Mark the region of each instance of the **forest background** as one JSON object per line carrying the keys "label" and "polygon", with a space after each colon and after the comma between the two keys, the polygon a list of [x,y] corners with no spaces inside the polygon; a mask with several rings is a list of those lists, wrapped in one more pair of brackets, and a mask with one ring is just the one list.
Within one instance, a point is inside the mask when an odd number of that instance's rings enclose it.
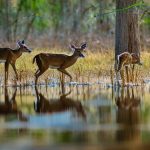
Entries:
{"label": "forest background", "polygon": [[[16,47],[16,41],[19,40],[24,39],[27,45],[33,49],[32,54],[27,54],[22,56],[17,62],[17,69],[20,74],[20,78],[27,80],[33,77],[36,67],[32,63],[32,59],[34,55],[40,52],[50,52],[59,53],[59,52],[72,54],[72,53],[69,49],[69,44],[74,44],[79,46],[82,42],[87,42],[88,46],[87,53],[87,57],[79,62],[70,69],[76,79],[79,80],[79,76],[89,77],[93,78],[96,76],[98,77],[108,75],[114,63],[115,27],[115,19],[117,11],[126,11],[135,7],[139,10],[140,39],[142,58],[143,64],[142,71],[145,77],[150,76],[150,53],[149,55],[150,47],[150,4],[149,0],[143,0],[145,1],[138,0],[135,4],[124,10],[116,10],[116,0],[0,0],[0,47]],[[54,71],[50,71],[45,74],[44,79],[48,79],[49,73],[53,76],[58,73]]]}

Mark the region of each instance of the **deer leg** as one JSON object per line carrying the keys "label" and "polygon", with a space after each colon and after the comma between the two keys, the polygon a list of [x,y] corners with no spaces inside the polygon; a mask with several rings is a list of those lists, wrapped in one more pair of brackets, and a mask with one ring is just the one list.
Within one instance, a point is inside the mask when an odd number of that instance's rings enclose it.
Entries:
{"label": "deer leg", "polygon": [[60,78],[61,82],[65,83],[64,82],[64,73],[61,72]]}
{"label": "deer leg", "polygon": [[49,68],[45,68],[41,70],[37,70],[36,74],[35,75],[35,85],[37,85],[37,83],[39,76],[40,76]]}
{"label": "deer leg", "polygon": [[122,68],[120,71],[120,73],[122,81],[122,85],[124,86],[125,84],[124,71]]}
{"label": "deer leg", "polygon": [[125,66],[125,69],[127,77],[127,83],[129,83],[129,70],[128,66]]}
{"label": "deer leg", "polygon": [[65,74],[70,77],[70,81],[72,81],[72,76],[64,69],[60,68],[57,70]]}
{"label": "deer leg", "polygon": [[[64,80],[62,79],[60,83],[61,83],[62,94],[64,94],[65,92]],[[64,78],[64,77],[61,77]],[[63,73],[62,73],[63,74]],[[63,75],[62,76],[63,76]]]}
{"label": "deer leg", "polygon": [[38,74],[40,70],[38,68],[36,72],[35,73],[35,77],[37,73]]}
{"label": "deer leg", "polygon": [[132,78],[132,82],[134,82],[134,71],[135,65],[133,63],[131,73]]}
{"label": "deer leg", "polygon": [[119,77],[120,71],[115,71],[116,75],[116,80],[118,86],[119,84]]}
{"label": "deer leg", "polygon": [[7,85],[8,81],[8,72],[9,64],[6,60],[5,65],[5,85]]}
{"label": "deer leg", "polygon": [[18,73],[17,73],[15,64],[11,64],[12,67],[15,73],[16,77],[17,81],[18,79]]}

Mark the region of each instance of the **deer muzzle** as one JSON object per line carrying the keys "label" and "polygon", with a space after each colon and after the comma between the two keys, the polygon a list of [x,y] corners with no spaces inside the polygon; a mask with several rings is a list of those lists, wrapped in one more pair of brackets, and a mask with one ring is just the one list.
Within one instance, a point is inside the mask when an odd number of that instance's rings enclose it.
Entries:
{"label": "deer muzzle", "polygon": [[30,49],[28,49],[28,52],[31,53],[33,51]]}
{"label": "deer muzzle", "polygon": [[79,56],[84,58],[85,57],[81,52]]}

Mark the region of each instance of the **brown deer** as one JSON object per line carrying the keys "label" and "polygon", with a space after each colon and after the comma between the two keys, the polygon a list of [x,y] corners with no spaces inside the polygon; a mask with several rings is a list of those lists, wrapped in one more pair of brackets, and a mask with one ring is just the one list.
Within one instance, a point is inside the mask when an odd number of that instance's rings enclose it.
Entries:
{"label": "brown deer", "polygon": [[65,69],[71,66],[76,62],[79,57],[84,57],[84,55],[82,53],[85,49],[87,47],[86,43],[85,43],[80,46],[82,47],[77,47],[73,45],[71,45],[71,49],[75,52],[70,56],[62,54],[57,54],[45,53],[41,53],[37,55],[33,58],[33,64],[36,60],[36,63],[38,67],[38,69],[35,74],[35,86],[37,83],[37,81],[39,77],[40,76],[49,68],[56,69],[66,75],[70,77],[70,82],[72,79],[72,77]]}
{"label": "brown deer", "polygon": [[0,48],[0,63],[5,63],[5,85],[7,84],[8,76],[9,63],[10,64],[11,64],[12,67],[15,73],[17,81],[18,79],[18,73],[17,73],[15,64],[17,59],[21,56],[23,52],[31,52],[31,51],[25,44],[24,39],[23,41],[19,41],[17,42],[18,48],[14,49],[14,50],[10,48]]}
{"label": "brown deer", "polygon": [[27,121],[26,115],[25,117],[20,110],[18,108],[16,100],[17,87],[15,87],[13,94],[11,98],[9,98],[8,89],[9,88],[5,86],[4,101],[5,99],[4,103],[0,103],[0,115],[12,115],[12,114],[17,116],[18,117],[20,121]]}
{"label": "brown deer", "polygon": [[117,66],[116,71],[120,71],[121,70],[123,66],[125,66],[133,64],[134,65],[135,64],[142,65],[141,61],[140,63],[140,58],[138,54],[126,52],[125,52],[121,53],[121,54],[117,56]]}
{"label": "brown deer", "polygon": [[137,140],[139,141],[140,133],[140,129],[134,127],[141,123],[141,95],[140,95],[136,93],[141,93],[141,89],[136,89],[128,87],[126,88],[118,88],[115,95],[115,101],[117,110],[116,113],[116,120],[117,124],[122,125],[123,128],[122,129],[117,131],[116,134],[117,139],[120,140],[126,141],[129,140],[129,142],[132,138],[132,141]]}
{"label": "brown deer", "polygon": [[83,107],[81,103],[81,102],[75,100],[71,98],[67,98],[67,96],[71,93],[71,89],[68,93],[64,93],[64,91],[61,96],[59,97],[61,98],[55,99],[50,99],[50,100],[44,96],[40,93],[39,94],[38,90],[36,85],[35,88],[37,100],[38,101],[34,102],[34,108],[37,113],[47,113],[51,114],[54,113],[63,112],[69,110],[73,110],[80,116],[85,120],[86,120],[86,115]]}
{"label": "brown deer", "polygon": [[117,55],[117,59],[115,65],[115,70],[118,77],[118,73],[120,72],[121,74],[121,69],[122,71],[123,67],[125,67],[127,76],[127,82],[129,82],[129,79],[128,66],[131,66],[132,64],[132,75],[130,76],[133,76],[133,72],[134,70],[135,64],[142,65],[142,63],[140,61],[140,57],[139,55],[135,53],[124,52],[119,55]]}

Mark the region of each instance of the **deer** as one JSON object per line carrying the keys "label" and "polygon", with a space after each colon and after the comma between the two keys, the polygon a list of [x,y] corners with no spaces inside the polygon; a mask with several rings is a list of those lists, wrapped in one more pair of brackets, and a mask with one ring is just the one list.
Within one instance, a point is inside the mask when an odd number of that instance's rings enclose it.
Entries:
{"label": "deer", "polygon": [[139,139],[139,133],[140,131],[136,128],[134,127],[141,123],[141,96],[137,93],[141,93],[141,91],[136,91],[138,90],[133,88],[128,87],[126,88],[118,88],[118,90],[116,90],[115,98],[116,112],[116,123],[123,126],[122,130],[116,132],[116,135],[119,140],[128,140],[132,139],[132,141],[135,140]]}
{"label": "deer", "polygon": [[124,52],[122,53],[118,55],[117,54],[117,59],[115,63],[115,70],[117,77],[119,72],[121,73],[121,71],[123,68],[124,67],[125,67],[127,76],[127,82],[129,82],[128,65],[129,66],[133,65],[132,66],[132,78],[133,76],[133,75],[135,64],[142,65],[141,61],[140,63],[140,58],[139,54],[126,52]]}
{"label": "deer", "polygon": [[[128,123],[126,124],[132,123],[136,124],[138,120],[136,119],[140,117],[139,113],[140,111],[141,99],[140,95],[137,95],[137,92],[139,91],[135,91],[135,89],[127,87],[126,91],[125,89],[121,89],[121,92],[118,88],[116,95],[115,94],[115,99],[116,107],[118,108],[117,115],[118,119],[118,123]],[[136,92],[136,96],[135,94]]]}
{"label": "deer", "polygon": [[16,86],[13,92],[12,96],[10,99],[8,92],[8,87],[5,86],[4,91],[4,103],[0,103],[0,115],[12,115],[12,114],[16,116],[17,116],[20,121],[27,121],[27,118],[18,108],[16,100],[17,88]]}
{"label": "deer", "polygon": [[70,45],[70,48],[74,51],[72,55],[71,56],[63,54],[59,54],[45,53],[41,53],[36,55],[33,59],[33,63],[35,63],[35,60],[37,65],[38,67],[38,68],[35,74],[35,85],[37,85],[37,83],[39,76],[40,76],[49,68],[53,69],[57,69],[59,71],[63,74],[67,75],[70,79],[71,82],[72,80],[72,76],[69,74],[70,73],[66,71],[66,67],[67,68],[73,65],[74,64],[75,64],[79,57],[86,57],[81,53],[85,50],[87,46],[86,42],[79,47],[74,46],[76,45]]}
{"label": "deer", "polygon": [[18,48],[14,49],[8,48],[0,48],[0,63],[5,63],[5,85],[7,84],[8,78],[8,73],[9,65],[10,63],[15,73],[16,78],[18,81],[18,75],[15,64],[17,59],[22,55],[22,53],[26,52],[30,53],[31,51],[32,50],[28,48],[23,39],[22,41],[18,41],[17,44]]}
{"label": "deer", "polygon": [[80,116],[85,120],[86,120],[86,115],[83,107],[81,103],[81,102],[75,100],[71,98],[67,98],[68,95],[71,94],[71,89],[70,91],[66,93],[63,91],[62,95],[57,99],[49,99],[44,96],[43,95],[43,94],[38,92],[37,86],[35,86],[35,90],[37,99],[34,103],[34,109],[36,113],[46,113],[50,114],[55,113],[64,112],[68,110],[73,110]]}

